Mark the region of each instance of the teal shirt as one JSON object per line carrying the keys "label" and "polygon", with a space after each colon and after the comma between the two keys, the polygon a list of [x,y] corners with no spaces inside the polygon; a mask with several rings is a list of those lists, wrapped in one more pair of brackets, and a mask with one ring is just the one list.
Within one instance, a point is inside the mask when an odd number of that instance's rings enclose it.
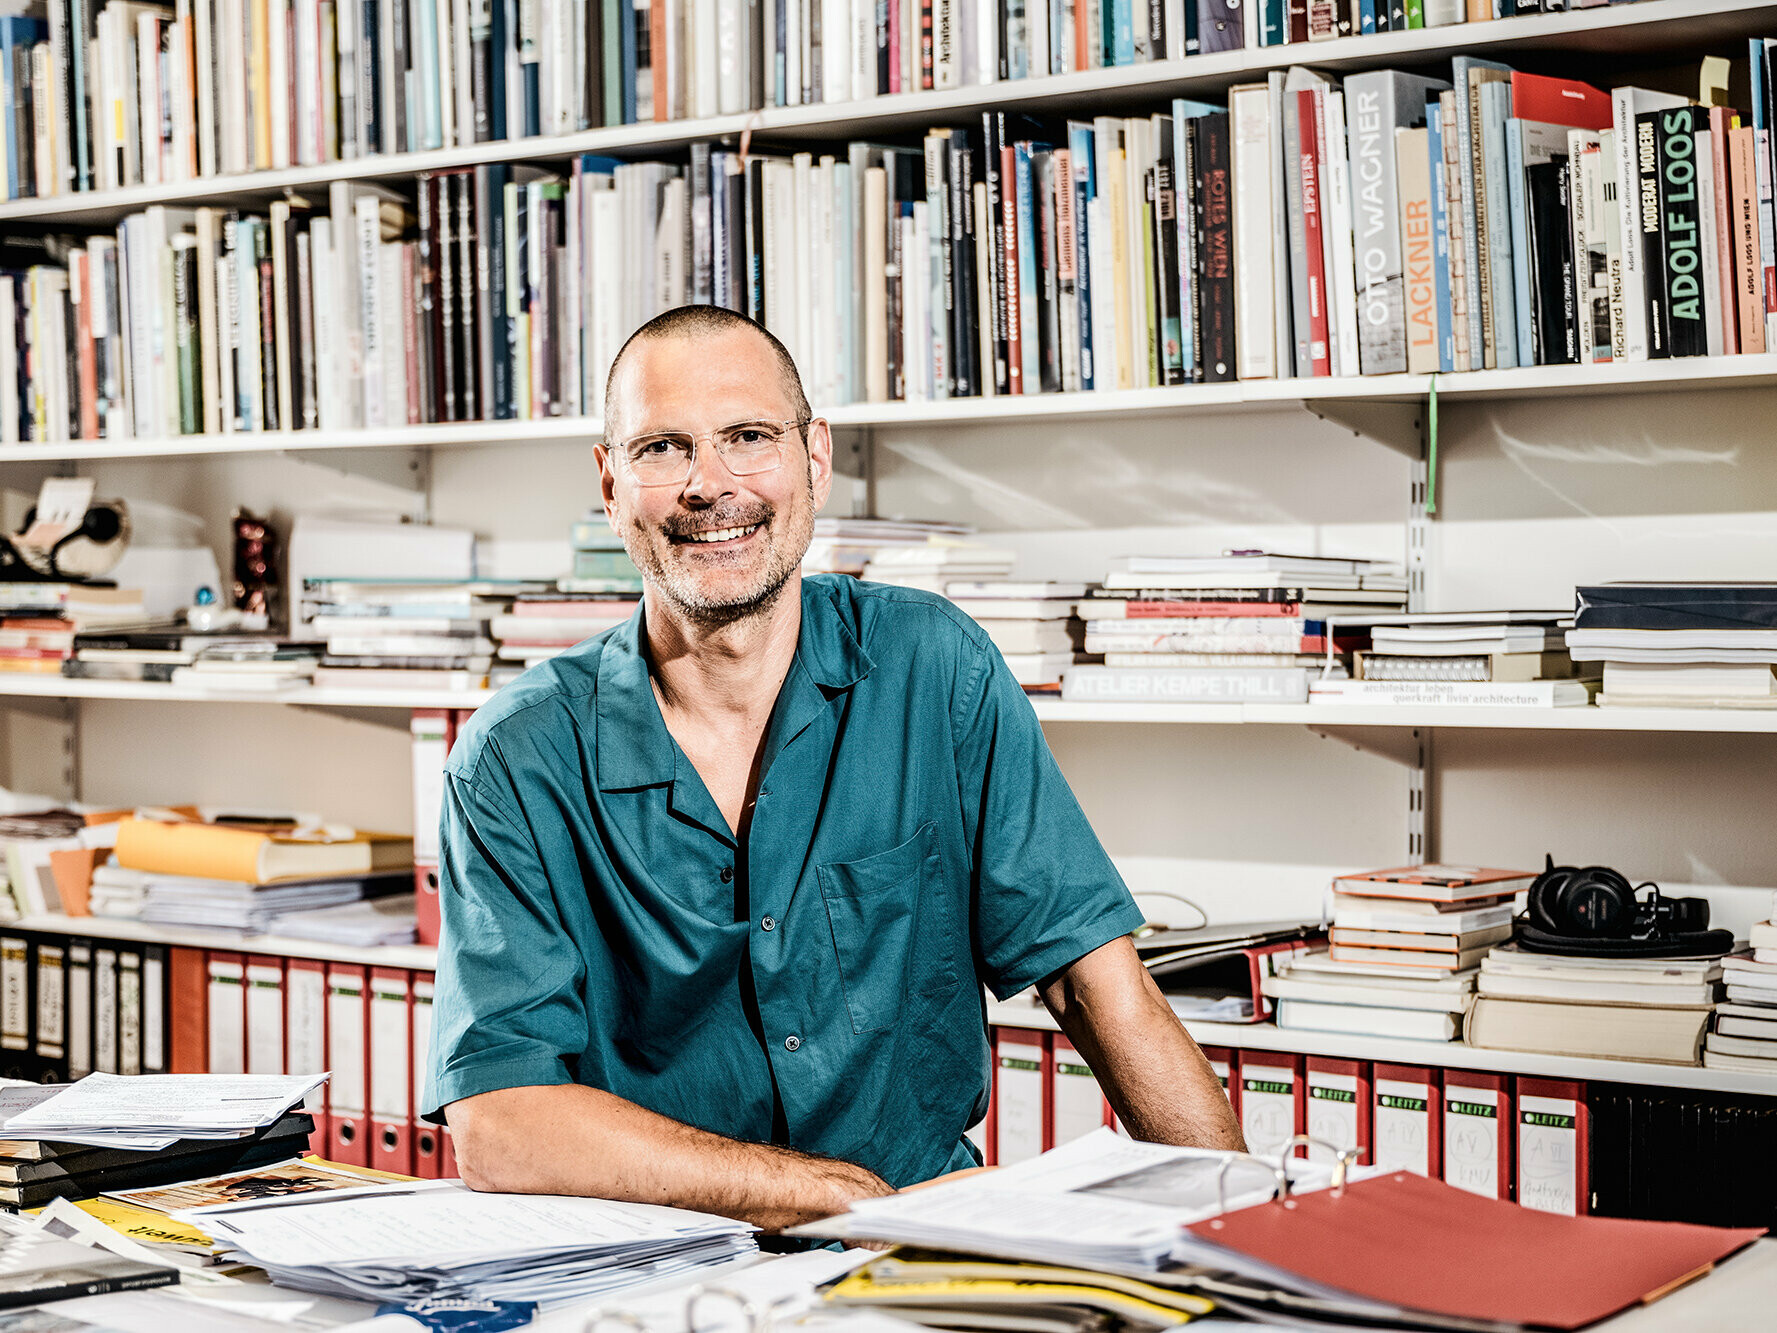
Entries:
{"label": "teal shirt", "polygon": [[982,982],[1004,999],[1140,924],[1142,918],[1055,764],[1030,705],[986,634],[948,601],[920,592],[821,575],[804,577],[798,648],[768,725],[754,816],[739,843],[658,711],[642,646],[642,615],[531,670],[477,712],[447,761],[440,874],[443,921],[426,1110],[503,1087],[582,1082],[708,1131],[854,1160],[899,1187],[975,1162],[963,1133],[986,1113],[991,1069]]}

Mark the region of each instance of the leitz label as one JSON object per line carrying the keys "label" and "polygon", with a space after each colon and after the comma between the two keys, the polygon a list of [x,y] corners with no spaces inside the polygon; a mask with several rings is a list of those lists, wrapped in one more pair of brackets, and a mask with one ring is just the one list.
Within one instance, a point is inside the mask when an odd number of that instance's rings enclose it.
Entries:
{"label": "leitz label", "polygon": [[1536,1111],[1522,1111],[1521,1116],[1521,1124],[1529,1126],[1563,1129],[1572,1129],[1575,1125],[1575,1117],[1571,1115]]}
{"label": "leitz label", "polygon": [[1378,1106],[1388,1109],[1417,1112],[1423,1112],[1428,1108],[1427,1099],[1393,1094],[1380,1094],[1377,1099]]}
{"label": "leitz label", "polygon": [[1290,1082],[1252,1078],[1243,1080],[1243,1088],[1249,1092],[1266,1093],[1278,1095],[1290,1095],[1293,1089]]}
{"label": "leitz label", "polygon": [[1497,1118],[1497,1108],[1490,1104],[1457,1100],[1446,1100],[1446,1109],[1452,1114],[1473,1116],[1483,1118]]}
{"label": "leitz label", "polygon": [[[1083,1065],[1070,1063],[1058,1063],[1056,1069],[1059,1074],[1072,1076],[1091,1077],[1092,1073],[1089,1067]],[[1036,1068],[1035,1064],[1031,1064],[1030,1068]]]}
{"label": "leitz label", "polygon": [[1355,1103],[1356,1097],[1354,1092],[1341,1088],[1321,1086],[1311,1086],[1309,1093],[1310,1097],[1315,1099],[1348,1103]]}
{"label": "leitz label", "polygon": [[999,1061],[1000,1068],[1004,1069],[1037,1072],[1041,1070],[1040,1062],[1031,1060],[1009,1057],[1001,1057]]}

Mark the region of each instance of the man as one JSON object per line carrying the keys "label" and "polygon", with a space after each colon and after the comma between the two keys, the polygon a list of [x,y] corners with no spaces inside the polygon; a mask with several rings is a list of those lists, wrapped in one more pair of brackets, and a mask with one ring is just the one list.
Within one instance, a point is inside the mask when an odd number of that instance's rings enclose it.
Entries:
{"label": "man", "polygon": [[981,983],[1003,997],[1034,984],[1139,1138],[1238,1147],[1240,1132],[1211,1069],[1138,963],[1128,935],[1142,919],[1055,766],[1029,704],[982,631],[941,597],[799,571],[832,479],[832,438],[809,409],[789,354],[760,325],[715,307],[688,307],[659,316],[631,337],[610,371],[600,472],[605,509],[646,580],[642,611],[627,623],[532,670],[478,712],[447,764],[441,876],[444,923],[428,1112],[448,1119],[462,1176],[476,1189],[589,1195],[697,1207],[778,1229],[977,1162],[963,1133],[986,1109],[989,1061]]}

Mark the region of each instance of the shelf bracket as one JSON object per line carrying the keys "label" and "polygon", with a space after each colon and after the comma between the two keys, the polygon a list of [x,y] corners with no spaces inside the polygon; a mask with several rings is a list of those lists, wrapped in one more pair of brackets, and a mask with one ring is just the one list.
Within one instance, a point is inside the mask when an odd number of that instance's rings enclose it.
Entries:
{"label": "shelf bracket", "polygon": [[1383,401],[1352,399],[1305,399],[1302,404],[1309,413],[1335,426],[1346,429],[1413,459],[1422,456],[1424,407],[1422,401]]}
{"label": "shelf bracket", "polygon": [[379,448],[320,450],[286,449],[281,454],[306,466],[318,467],[339,475],[357,477],[399,490],[416,493],[422,497],[428,516],[430,509],[431,475],[430,451],[422,447],[402,448]]}

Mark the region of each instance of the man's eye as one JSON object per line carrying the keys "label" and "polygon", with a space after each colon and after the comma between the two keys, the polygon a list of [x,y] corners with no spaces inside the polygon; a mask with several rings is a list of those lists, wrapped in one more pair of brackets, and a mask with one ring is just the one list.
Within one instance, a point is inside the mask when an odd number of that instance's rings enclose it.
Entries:
{"label": "man's eye", "polygon": [[676,446],[670,438],[659,438],[632,442],[631,451],[632,457],[639,459],[660,457],[672,452]]}

